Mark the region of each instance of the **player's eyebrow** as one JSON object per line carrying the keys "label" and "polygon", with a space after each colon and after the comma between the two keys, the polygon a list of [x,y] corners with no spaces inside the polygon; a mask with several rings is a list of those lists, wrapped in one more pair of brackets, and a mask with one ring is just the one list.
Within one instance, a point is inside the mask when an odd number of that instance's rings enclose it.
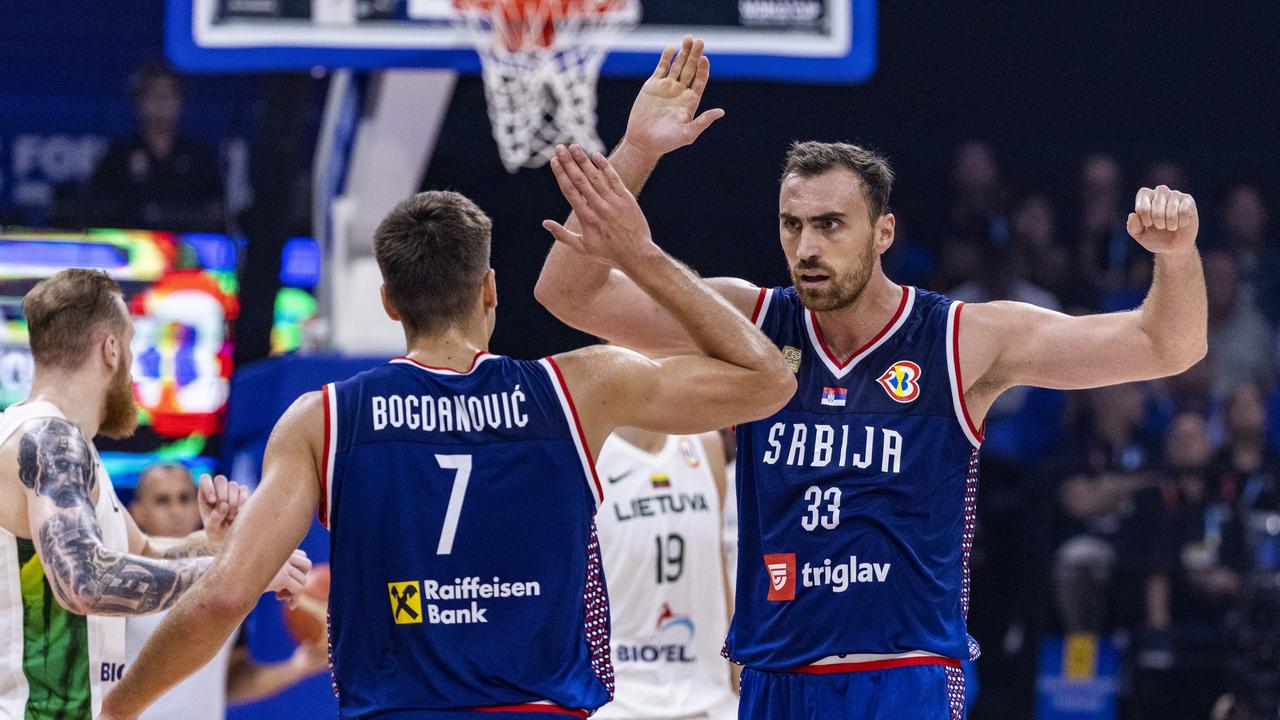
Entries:
{"label": "player's eyebrow", "polygon": [[847,216],[844,212],[838,211],[831,211],[808,218],[809,222],[817,222],[831,220],[844,220]]}

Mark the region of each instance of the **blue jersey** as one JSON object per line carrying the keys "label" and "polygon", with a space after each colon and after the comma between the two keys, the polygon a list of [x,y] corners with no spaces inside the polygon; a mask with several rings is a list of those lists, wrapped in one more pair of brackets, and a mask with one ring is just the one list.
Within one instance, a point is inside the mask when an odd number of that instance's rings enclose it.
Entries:
{"label": "blue jersey", "polygon": [[522,361],[481,353],[467,373],[425,367],[405,357],[325,388],[325,489],[320,516],[331,532],[332,581],[329,604],[334,682],[342,718],[450,718],[497,711],[586,715],[612,698],[607,601],[593,519],[601,492],[568,391],[553,361]]}
{"label": "blue jersey", "polygon": [[759,670],[778,671],[805,669],[819,672],[936,664],[955,668],[978,649],[967,637],[968,557],[973,535],[980,433],[966,412],[956,351],[962,303],[905,286],[897,313],[875,338],[841,365],[826,348],[816,316],[802,306],[794,288],[762,290],[754,321],[781,349],[797,372],[798,388],[790,403],[774,416],[738,427],[739,558],[736,609],[726,649],[733,660]]}

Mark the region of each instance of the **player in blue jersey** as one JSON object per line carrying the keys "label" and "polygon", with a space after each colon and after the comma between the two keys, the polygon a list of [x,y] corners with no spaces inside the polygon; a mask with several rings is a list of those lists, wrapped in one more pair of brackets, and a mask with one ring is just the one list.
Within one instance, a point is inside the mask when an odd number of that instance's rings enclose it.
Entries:
{"label": "player in blue jersey", "polygon": [[[1136,241],[1155,255],[1155,277],[1141,309],[1115,314],[1075,318],[1012,301],[965,305],[933,293],[896,284],[882,271],[880,257],[894,241],[895,217],[888,209],[893,173],[884,157],[855,145],[808,142],[792,146],[781,182],[778,232],[793,286],[763,290],[739,279],[713,278],[709,284],[768,335],[797,373],[798,390],[786,407],[770,418],[737,426],[739,546],[736,610],[726,648],[729,658],[743,665],[741,718],[914,719],[963,718],[963,661],[978,656],[977,644],[967,636],[968,568],[977,485],[977,457],[985,415],[1000,393],[1019,384],[1074,390],[1176,374],[1206,354],[1206,296],[1196,244],[1198,213],[1191,196],[1162,187],[1139,190],[1127,229]],[[689,336],[668,312],[646,297],[624,267],[602,265],[559,243],[551,251],[535,294],[564,322],[623,345],[658,354],[689,352]],[[638,192],[661,155],[692,142],[705,127],[707,114],[695,119],[705,82],[673,87],[661,66],[635,102],[626,135],[611,159],[632,192]]]}
{"label": "player in blue jersey", "polygon": [[614,428],[625,425],[686,434],[771,415],[794,393],[794,378],[767,338],[695,275],[654,246],[639,206],[601,156],[598,165],[555,166],[559,180],[582,222],[578,234],[552,223],[558,238],[594,260],[621,267],[694,338],[694,353],[653,361],[623,348],[599,346],[532,362],[488,353],[498,296],[489,264],[490,221],[478,207],[457,193],[422,193],[399,204],[381,224],[374,239],[387,314],[405,326],[406,356],[298,399],[277,424],[266,449],[262,482],[204,583],[172,610],[104,706],[107,718],[132,718],[163,690],[205,663],[252,607],[257,592],[307,532],[316,509],[331,532],[330,641],[340,718],[421,719],[584,717],[610,700],[609,617],[592,519],[603,492],[591,460]]}

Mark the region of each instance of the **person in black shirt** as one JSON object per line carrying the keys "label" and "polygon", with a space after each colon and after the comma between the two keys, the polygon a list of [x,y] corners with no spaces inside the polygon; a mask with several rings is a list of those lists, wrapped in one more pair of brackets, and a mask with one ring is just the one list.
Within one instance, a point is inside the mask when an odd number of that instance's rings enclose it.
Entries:
{"label": "person in black shirt", "polygon": [[180,133],[179,124],[183,101],[181,78],[168,67],[148,64],[130,79],[129,90],[139,123],[137,134],[114,141],[95,169],[89,184],[85,218],[89,224],[151,229],[220,231],[224,229],[223,187],[215,154],[207,147]]}

